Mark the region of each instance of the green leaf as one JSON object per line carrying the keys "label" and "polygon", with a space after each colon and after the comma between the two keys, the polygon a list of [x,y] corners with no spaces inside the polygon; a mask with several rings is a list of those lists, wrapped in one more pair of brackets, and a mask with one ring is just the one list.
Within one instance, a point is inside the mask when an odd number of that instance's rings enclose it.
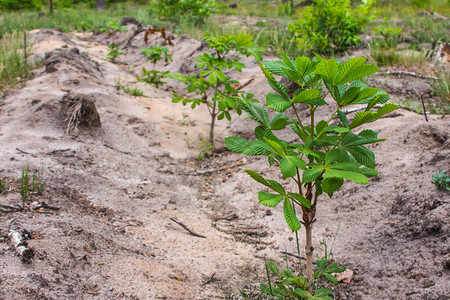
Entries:
{"label": "green leaf", "polygon": [[319,91],[313,89],[309,89],[301,92],[297,95],[294,97],[293,102],[296,103],[306,103],[312,100],[321,99],[320,97],[321,95]]}
{"label": "green leaf", "polygon": [[288,197],[285,197],[283,209],[285,219],[289,227],[291,228],[292,232],[298,231],[301,227],[301,224],[298,219],[292,207],[291,202]]}
{"label": "green leaf", "polygon": [[254,171],[246,169],[245,172],[252,178],[256,181],[266,186],[267,187],[271,187],[271,186],[267,181],[267,180],[263,178],[260,174]]}
{"label": "green leaf", "polygon": [[210,83],[212,85],[214,85],[217,81],[217,75],[214,71],[208,78],[207,80],[209,84]]}
{"label": "green leaf", "polygon": [[331,177],[327,177],[326,179],[325,177],[322,183],[322,190],[329,195],[330,199],[332,197],[334,192],[337,190],[343,185],[344,181],[342,178]]}
{"label": "green leaf", "polygon": [[329,177],[344,178],[351,181],[362,184],[368,184],[369,182],[366,176],[360,173],[355,172],[338,170],[338,169],[327,168],[324,174],[324,179]]}
{"label": "green leaf", "polygon": [[349,127],[349,122],[344,112],[343,112],[339,110],[338,113],[338,117],[343,125],[346,127]]}
{"label": "green leaf", "polygon": [[289,97],[286,90],[284,86],[279,83],[269,71],[266,67],[259,62],[257,62],[264,74],[268,81],[270,86],[276,91],[286,98],[290,98]]}
{"label": "green leaf", "polygon": [[339,80],[339,85],[349,82],[350,81],[346,81],[346,78],[357,69],[366,62],[366,58],[362,57],[357,57],[347,61],[343,64],[340,67],[340,72],[338,82]]}
{"label": "green leaf", "polygon": [[275,153],[279,155],[283,156],[283,148],[281,144],[276,141],[267,139],[265,139],[264,142],[272,148],[274,152]]}
{"label": "green leaf", "polygon": [[306,183],[314,181],[322,174],[323,170],[322,166],[321,165],[319,169],[318,167],[305,170],[302,175],[302,182],[305,183]]}
{"label": "green leaf", "polygon": [[274,180],[268,179],[267,181],[270,185],[269,187],[273,190],[281,194],[285,195],[286,193],[282,185],[278,182]]}
{"label": "green leaf", "polygon": [[275,262],[271,261],[266,261],[266,264],[269,269],[278,277],[281,277],[281,274],[278,267]]}
{"label": "green leaf", "polygon": [[363,146],[341,146],[346,150],[355,158],[357,162],[370,168],[374,168],[375,166],[375,157],[374,153],[370,150]]}
{"label": "green leaf", "polygon": [[295,193],[288,193],[288,196],[293,198],[299,202],[304,206],[309,209],[310,207],[311,209],[311,204],[309,200],[303,196],[299,194]]}
{"label": "green leaf", "polygon": [[325,82],[326,82],[332,86],[335,86],[337,82],[336,81],[338,74],[338,64],[336,60],[334,59],[330,59],[326,60],[322,60],[316,67],[316,69],[315,73],[323,78]]}
{"label": "green leaf", "polygon": [[290,107],[291,107],[292,104],[290,100],[280,95],[273,94],[269,92],[266,96],[266,106],[274,110],[279,112],[283,112]]}
{"label": "green leaf", "polygon": [[233,136],[225,138],[225,144],[229,150],[235,153],[243,153],[249,148],[250,148],[251,143],[247,141],[240,137],[236,136]]}
{"label": "green leaf", "polygon": [[295,176],[297,173],[297,168],[292,160],[287,157],[283,157],[280,161],[279,167],[284,179]]}
{"label": "green leaf", "polygon": [[339,84],[347,83],[375,73],[380,69],[376,66],[372,65],[362,65],[353,70],[346,76],[339,81]]}
{"label": "green leaf", "polygon": [[276,207],[279,203],[285,196],[284,195],[268,193],[263,191],[259,191],[258,194],[258,200],[260,204],[270,207]]}
{"label": "green leaf", "polygon": [[280,130],[285,128],[288,123],[288,119],[287,119],[286,115],[279,113],[280,114],[276,114],[272,120],[270,126],[270,130]]}

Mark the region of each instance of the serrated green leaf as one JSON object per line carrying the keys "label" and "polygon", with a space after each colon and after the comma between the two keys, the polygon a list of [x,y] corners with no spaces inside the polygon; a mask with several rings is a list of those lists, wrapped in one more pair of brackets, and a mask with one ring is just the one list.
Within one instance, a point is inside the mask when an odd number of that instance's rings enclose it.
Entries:
{"label": "serrated green leaf", "polygon": [[286,90],[284,86],[279,83],[269,71],[266,67],[259,62],[257,62],[259,65],[265,76],[272,88],[286,98],[290,98],[289,97]]}
{"label": "serrated green leaf", "polygon": [[275,153],[279,155],[283,156],[283,149],[282,145],[278,142],[273,140],[265,139],[264,138],[264,142],[272,148],[274,152]]}
{"label": "serrated green leaf", "polygon": [[301,223],[299,221],[293,209],[290,201],[288,197],[285,197],[283,209],[285,219],[289,227],[291,228],[292,232],[298,231],[301,227]]}
{"label": "serrated green leaf", "polygon": [[326,60],[322,60],[316,67],[315,73],[323,78],[325,82],[326,82],[332,86],[335,86],[337,82],[336,81],[338,74],[338,69],[339,69],[337,61],[334,59],[330,59]]}
{"label": "serrated green leaf", "polygon": [[309,101],[315,100],[319,98],[321,96],[319,91],[312,89],[308,89],[310,90],[304,90],[294,97],[293,102],[294,103],[306,103]]}
{"label": "serrated green leaf", "polygon": [[285,196],[284,195],[268,193],[263,191],[259,191],[258,194],[258,200],[260,204],[270,207],[276,207],[279,203]]}
{"label": "serrated green leaf", "polygon": [[280,130],[285,128],[289,121],[288,120],[286,116],[286,115],[279,113],[280,114],[276,114],[273,118],[270,125],[270,130]]}
{"label": "serrated green leaf", "polygon": [[229,150],[235,153],[242,153],[247,149],[249,148],[251,143],[247,141],[240,137],[236,136],[231,136],[233,137],[229,137],[225,138],[225,144]]}
{"label": "serrated green leaf", "polygon": [[280,170],[281,172],[284,178],[284,179],[295,176],[297,173],[297,168],[292,159],[291,159],[287,157],[283,157],[280,161],[280,166],[279,164]]}
{"label": "serrated green leaf", "polygon": [[302,182],[305,183],[311,182],[314,181],[322,174],[323,170],[322,166],[318,167],[305,170],[302,175]]}
{"label": "serrated green leaf", "polygon": [[338,117],[341,122],[345,127],[349,127],[349,122],[344,112],[343,112],[339,110],[338,113]]}
{"label": "serrated green leaf", "polygon": [[293,198],[299,202],[304,206],[309,209],[310,207],[311,209],[311,204],[309,200],[303,196],[299,194],[295,193],[288,193],[288,196]]}
{"label": "serrated green leaf", "polygon": [[329,195],[330,199],[332,197],[334,192],[337,190],[343,185],[344,181],[342,178],[328,177],[326,179],[325,177],[322,183],[322,190]]}
{"label": "serrated green leaf", "polygon": [[266,187],[270,187],[270,184],[258,173],[254,171],[246,169],[245,172],[252,178],[256,181],[266,186]]}
{"label": "serrated green leaf", "polygon": [[274,180],[268,179],[267,178],[267,182],[271,185],[269,187],[273,190],[281,194],[285,195],[286,194],[285,190],[282,185],[278,182]]}
{"label": "serrated green leaf", "polygon": [[269,92],[266,96],[266,106],[274,110],[279,112],[283,112],[287,109],[292,105],[291,101],[280,95],[273,94]]}
{"label": "serrated green leaf", "polygon": [[369,182],[366,176],[360,173],[353,172],[349,171],[346,171],[335,169],[328,167],[325,172],[324,174],[324,178],[333,177],[339,178],[343,178],[357,183],[364,184],[368,184]]}
{"label": "serrated green leaf", "polygon": [[349,82],[344,79],[351,74],[353,72],[359,67],[365,63],[367,59],[363,57],[357,57],[349,60],[344,63],[345,64],[340,65],[340,71],[338,80],[338,84],[340,85]]}
{"label": "serrated green leaf", "polygon": [[264,65],[270,73],[281,76],[285,76],[283,70],[282,72],[281,67],[289,67],[282,61],[276,60],[278,61],[266,61],[265,60]]}
{"label": "serrated green leaf", "polygon": [[339,82],[339,84],[347,83],[375,73],[380,69],[376,66],[372,65],[361,65],[355,69],[350,72],[346,77],[342,78]]}
{"label": "serrated green leaf", "polygon": [[343,106],[348,105],[348,104],[353,102],[355,98],[356,99],[357,99],[360,93],[360,87],[349,87],[344,93],[341,98],[338,104],[341,106]]}
{"label": "serrated green leaf", "polygon": [[341,146],[346,150],[355,158],[357,162],[370,168],[374,168],[375,166],[375,157],[374,153],[365,147],[363,146]]}

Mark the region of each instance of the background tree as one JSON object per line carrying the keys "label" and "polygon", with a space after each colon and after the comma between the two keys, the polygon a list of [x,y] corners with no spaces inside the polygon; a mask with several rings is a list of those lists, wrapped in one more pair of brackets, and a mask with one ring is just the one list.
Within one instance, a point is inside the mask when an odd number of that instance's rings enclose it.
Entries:
{"label": "background tree", "polygon": [[105,0],[96,0],[96,6],[97,10],[102,9],[107,9],[107,1]]}

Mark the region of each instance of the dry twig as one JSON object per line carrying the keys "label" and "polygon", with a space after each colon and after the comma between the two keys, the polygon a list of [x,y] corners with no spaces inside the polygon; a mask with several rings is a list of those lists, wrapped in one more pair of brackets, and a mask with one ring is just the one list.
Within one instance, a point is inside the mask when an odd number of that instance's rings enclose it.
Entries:
{"label": "dry twig", "polygon": [[198,237],[202,238],[206,238],[207,237],[196,233],[192,231],[184,224],[176,219],[172,217],[169,219],[176,223],[182,227],[192,235]]}

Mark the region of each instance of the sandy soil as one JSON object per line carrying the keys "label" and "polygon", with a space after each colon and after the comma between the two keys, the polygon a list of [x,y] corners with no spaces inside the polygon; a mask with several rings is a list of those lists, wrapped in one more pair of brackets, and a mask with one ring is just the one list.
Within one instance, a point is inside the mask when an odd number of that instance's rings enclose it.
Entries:
{"label": "sandy soil", "polygon": [[[248,136],[253,125],[242,117],[235,117],[231,123],[219,122],[216,132],[218,151],[203,161],[196,160],[200,143],[207,137],[209,114],[203,109],[190,110],[179,104],[172,104],[170,90],[178,88],[173,81],[163,90],[137,82],[134,76],[142,66],[151,67],[139,51],[144,45],[142,32],[134,37],[132,27],[120,36],[99,35],[92,37],[67,35],[50,29],[32,32],[35,58],[46,58],[44,65],[22,89],[9,91],[0,101],[0,176],[7,179],[8,191],[0,195],[0,287],[0,299],[238,299],[238,288],[256,291],[258,283],[264,281],[263,258],[284,261],[280,250],[295,252],[295,243],[279,209],[269,210],[257,203],[256,194],[259,188],[242,170],[249,168],[276,177],[263,158],[238,156],[223,149],[223,137],[234,135]],[[346,183],[333,199],[324,198],[318,213],[314,244],[319,255],[322,239],[333,245],[333,256],[356,273],[351,284],[338,286],[334,294],[336,299],[446,299],[450,293],[449,215],[450,209],[449,193],[437,191],[431,183],[431,175],[441,170],[449,171],[449,117],[431,115],[427,123],[423,116],[401,109],[370,125],[389,141],[373,145],[380,173],[368,186]],[[99,129],[82,127],[68,132],[63,96],[70,91],[93,97],[101,122]],[[183,36],[174,38],[174,62],[160,67],[176,72],[193,72],[197,54],[205,50],[199,42]],[[45,193],[24,202],[18,193],[22,169],[27,165],[34,171],[44,167]],[[9,229],[26,230],[32,236],[27,242],[36,254],[29,263],[22,263],[8,240]],[[255,63],[247,59],[247,69],[237,78],[244,83],[253,80],[246,88],[260,99],[270,90]],[[106,61],[107,43],[112,41],[122,45],[125,54],[117,65]],[[121,84],[142,89],[146,97],[133,97],[114,88],[119,79]],[[61,209],[32,209],[32,201],[43,202]],[[170,218],[178,220],[203,238],[191,235]],[[405,82],[389,80],[389,85],[395,86]],[[292,266],[297,267],[297,260],[289,259]]]}

